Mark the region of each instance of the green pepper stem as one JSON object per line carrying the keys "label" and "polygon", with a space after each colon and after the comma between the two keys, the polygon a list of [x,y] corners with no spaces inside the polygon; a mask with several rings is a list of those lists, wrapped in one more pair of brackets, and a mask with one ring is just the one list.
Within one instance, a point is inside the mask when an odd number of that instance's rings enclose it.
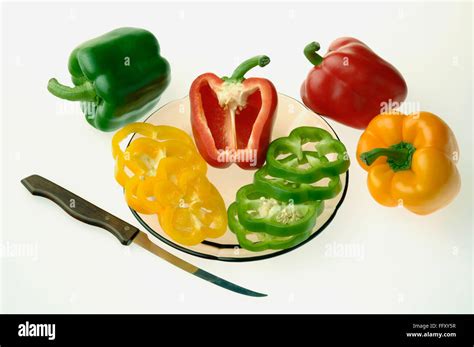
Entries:
{"label": "green pepper stem", "polygon": [[411,168],[412,158],[415,148],[412,144],[404,142],[400,142],[400,143],[387,148],[376,148],[369,151],[361,154],[360,157],[363,163],[369,166],[372,165],[375,160],[382,156],[387,157],[387,162],[393,171],[398,171],[407,170]]}
{"label": "green pepper stem", "polygon": [[54,78],[49,80],[47,88],[49,92],[58,97],[64,99],[72,101],[94,101],[97,96],[93,84],[90,82],[86,82],[80,86],[70,87],[61,84]]}
{"label": "green pepper stem", "polygon": [[317,42],[312,41],[314,42],[309,43],[304,49],[304,54],[309,61],[315,66],[317,66],[321,64],[323,60],[323,57],[316,52],[320,50],[320,44]]}
{"label": "green pepper stem", "polygon": [[232,81],[242,81],[244,78],[244,76],[248,71],[257,66],[263,67],[269,64],[270,63],[270,59],[268,56],[264,55],[259,55],[246,60],[237,67],[230,78],[226,79],[227,81],[231,80]]}

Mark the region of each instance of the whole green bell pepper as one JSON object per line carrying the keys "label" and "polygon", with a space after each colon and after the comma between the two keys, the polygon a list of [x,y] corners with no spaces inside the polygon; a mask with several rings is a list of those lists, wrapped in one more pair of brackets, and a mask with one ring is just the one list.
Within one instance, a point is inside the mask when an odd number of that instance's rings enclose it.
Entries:
{"label": "whole green bell pepper", "polygon": [[170,68],[168,62],[160,54],[160,46],[154,35],[147,30],[136,28],[119,28],[82,44],[73,50],[69,58],[68,66],[74,87],[68,87],[61,84],[54,78],[48,82],[48,90],[54,95],[60,98],[72,101],[80,101],[82,110],[86,116],[87,121],[96,128],[103,131],[113,131],[127,123],[135,121],[143,116],[153,108],[170,82]]}
{"label": "whole green bell pepper", "polygon": [[[339,175],[347,171],[350,164],[349,156],[343,143],[336,139],[334,139],[330,133],[323,129],[315,127],[303,126],[293,130],[288,137],[282,137],[275,140],[270,144],[266,157],[269,174],[275,177],[279,177],[291,181],[299,183],[311,183],[316,182],[325,177],[330,177]],[[314,147],[316,152],[303,150],[303,145],[310,142],[314,143]],[[322,158],[330,154],[335,154],[336,159],[324,161]],[[290,155],[294,155],[291,160],[283,160]],[[280,160],[280,156],[287,156]]]}
{"label": "whole green bell pepper", "polygon": [[274,250],[291,248],[306,240],[311,234],[312,229],[310,228],[296,235],[284,236],[276,236],[263,232],[253,232],[246,229],[240,224],[238,216],[238,204],[235,202],[228,207],[228,224],[231,231],[236,234],[239,244],[241,247],[250,251],[257,252],[263,251],[269,249],[274,249]]}
{"label": "whole green bell pepper", "polygon": [[240,224],[246,229],[250,231],[263,232],[275,236],[289,236],[298,234],[312,229],[316,222],[316,218],[321,214],[324,208],[324,201],[309,201],[304,203],[296,204],[292,201],[279,201],[270,197],[264,192],[259,189],[255,185],[251,184],[241,187],[238,191],[236,195],[237,210]]}

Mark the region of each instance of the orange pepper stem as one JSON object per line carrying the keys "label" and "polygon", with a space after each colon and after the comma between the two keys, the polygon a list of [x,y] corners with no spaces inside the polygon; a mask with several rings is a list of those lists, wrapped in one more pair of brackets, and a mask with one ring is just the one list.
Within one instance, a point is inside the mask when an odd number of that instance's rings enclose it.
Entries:
{"label": "orange pepper stem", "polygon": [[416,149],[412,144],[404,142],[399,143],[394,145],[387,148],[376,148],[369,151],[361,154],[360,158],[366,165],[370,166],[377,159],[382,156],[387,157],[387,162],[391,169],[396,172],[396,171],[409,170],[411,166],[413,154]]}

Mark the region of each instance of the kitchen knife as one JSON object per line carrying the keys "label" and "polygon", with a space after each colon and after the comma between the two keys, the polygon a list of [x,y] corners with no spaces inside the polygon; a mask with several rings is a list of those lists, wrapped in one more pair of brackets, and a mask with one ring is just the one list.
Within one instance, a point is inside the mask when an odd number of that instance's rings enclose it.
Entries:
{"label": "kitchen knife", "polygon": [[243,295],[258,297],[263,297],[267,295],[260,293],[242,287],[225,280],[201,269],[179,258],[151,242],[146,234],[135,227],[116,217],[69,191],[39,175],[32,175],[20,181],[32,194],[48,198],[57,204],[71,216],[85,223],[100,227],[107,230],[115,236],[123,245],[127,246],[134,243],[174,265],[198,277],[221,287]]}

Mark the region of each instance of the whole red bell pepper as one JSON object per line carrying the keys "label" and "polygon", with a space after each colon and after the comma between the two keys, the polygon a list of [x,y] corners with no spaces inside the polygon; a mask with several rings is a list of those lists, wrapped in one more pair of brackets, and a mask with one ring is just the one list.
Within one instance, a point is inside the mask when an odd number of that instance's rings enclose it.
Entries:
{"label": "whole red bell pepper", "polygon": [[231,77],[225,77],[221,78],[212,73],[205,73],[196,78],[192,84],[190,90],[191,122],[194,137],[198,150],[206,161],[214,167],[223,168],[235,163],[242,168],[247,169],[257,168],[263,165],[271,136],[277,102],[277,93],[275,87],[269,80],[261,78],[244,78],[245,73],[257,65],[263,67],[271,61],[267,56],[257,56],[245,61],[237,67]]}
{"label": "whole red bell pepper", "polygon": [[323,59],[317,52],[321,46],[316,42],[312,42],[305,47],[304,53],[307,58],[314,66],[309,73],[301,88],[301,96],[304,104],[317,113],[331,118],[352,127],[362,129],[366,128],[372,118],[384,111],[388,111],[392,108],[396,108],[399,104],[405,100],[407,93],[407,84],[396,68],[373,52],[367,45],[356,39],[348,37],[344,37],[334,40]]}

